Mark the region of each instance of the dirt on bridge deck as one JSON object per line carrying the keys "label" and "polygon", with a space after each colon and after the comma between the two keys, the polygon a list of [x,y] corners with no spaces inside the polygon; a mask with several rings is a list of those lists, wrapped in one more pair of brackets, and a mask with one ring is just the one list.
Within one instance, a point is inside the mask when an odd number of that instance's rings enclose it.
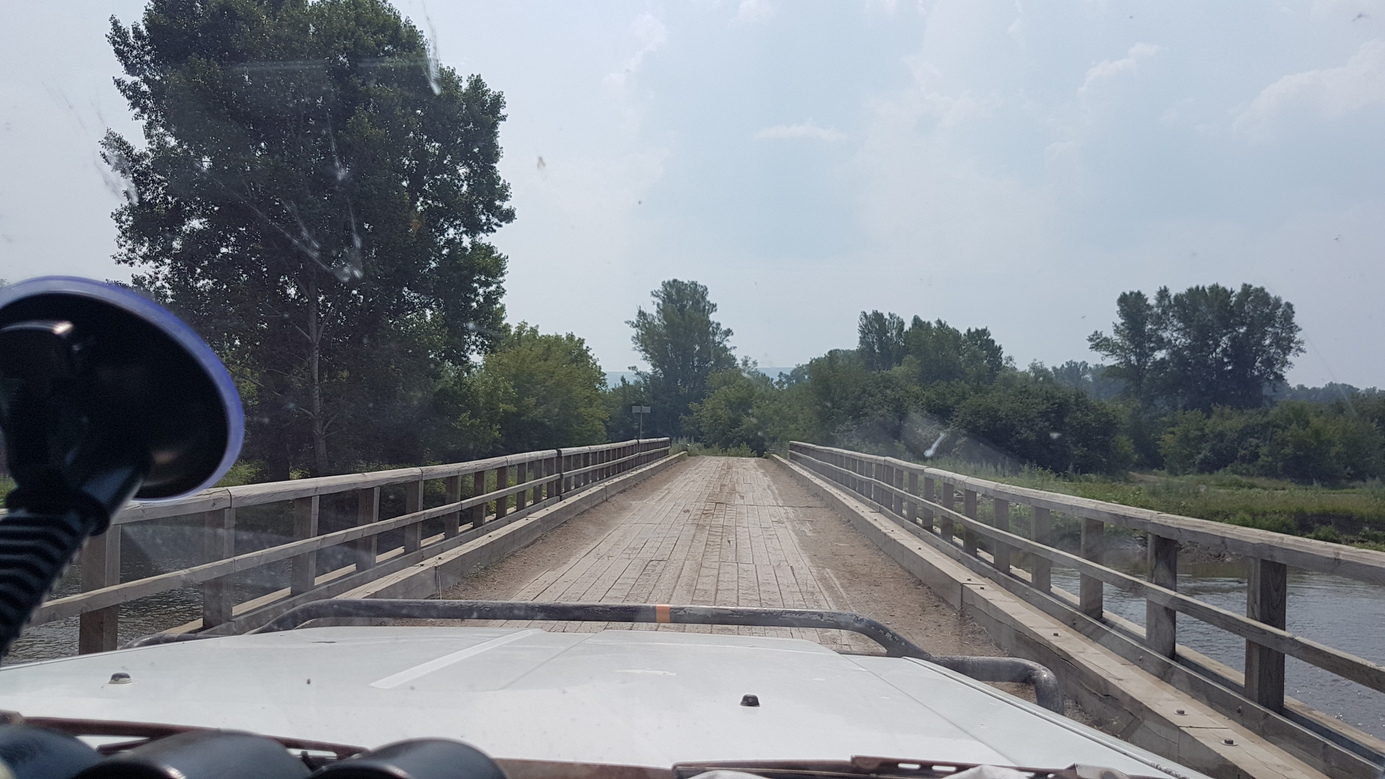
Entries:
{"label": "dirt on bridge deck", "polygon": [[[934,654],[1003,655],[976,624],[960,616],[773,462],[751,458],[695,457],[677,465],[564,524],[525,549],[477,573],[440,597],[452,599],[493,599],[577,602],[647,603],[837,609],[858,612],[882,622]],[[634,629],[689,630],[809,638],[837,650],[878,652],[880,648],[864,637],[838,631],[806,629],[638,625]],[[545,623],[546,630],[591,631],[625,626],[606,623]],[[531,626],[517,621],[506,626]]]}

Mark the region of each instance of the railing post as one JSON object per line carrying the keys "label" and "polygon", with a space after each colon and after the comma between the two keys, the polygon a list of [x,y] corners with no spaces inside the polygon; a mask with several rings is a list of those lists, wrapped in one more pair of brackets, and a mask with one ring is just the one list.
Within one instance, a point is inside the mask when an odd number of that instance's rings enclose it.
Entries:
{"label": "railing post", "polygon": [[[356,490],[357,508],[357,516],[356,523],[358,527],[367,526],[379,520],[380,487],[372,487]],[[376,564],[379,536],[374,535],[356,540],[356,571],[364,571],[373,568]]]}
{"label": "railing post", "polygon": [[[1172,590],[1177,590],[1177,572],[1179,543],[1175,540],[1151,534],[1147,537],[1148,547],[1149,581],[1153,584]],[[1165,657],[1174,658],[1176,649],[1176,611],[1146,600],[1146,643],[1151,650]]]}
{"label": "railing post", "polygon": [[[120,567],[121,526],[112,524],[104,534],[88,537],[82,552],[81,586],[83,591],[90,591],[119,583]],[[79,621],[78,653],[83,654],[113,650],[118,647],[118,627],[119,605],[81,614]]]}
{"label": "railing post", "polygon": [[[890,470],[890,485],[896,489],[904,489],[904,471],[891,465]],[[891,492],[891,499],[892,513],[898,516],[904,516],[904,499],[896,492]]]}
{"label": "railing post", "polygon": [[[486,492],[486,471],[483,469],[476,471],[473,475],[473,488],[472,497],[480,496]],[[484,522],[486,504],[483,502],[471,508],[471,524],[472,528],[478,528],[482,526]]]}
{"label": "railing post", "polygon": [[[235,508],[229,507],[224,509],[207,512],[204,516],[205,539],[204,543],[205,557],[208,562],[235,556]],[[204,629],[229,622],[233,618],[234,590],[231,577],[226,576],[204,582],[202,586],[202,625]]]}
{"label": "railing post", "polygon": [[886,486],[892,482],[891,469],[884,461],[877,461],[874,471],[874,478],[876,482],[874,489],[876,496],[875,502],[883,513],[889,513],[892,505],[892,497]]}
{"label": "railing post", "polygon": [[[315,495],[310,497],[294,499],[293,504],[294,526],[294,539],[299,540],[315,537],[318,533],[320,498]],[[292,557],[291,582],[291,594],[296,595],[308,592],[315,587],[317,552],[311,551]]]}
{"label": "railing post", "polygon": [[[1248,585],[1247,616],[1268,625],[1282,630],[1286,627],[1287,605],[1287,567],[1281,563],[1251,557]],[[1273,711],[1280,712],[1283,708],[1285,681],[1285,661],[1283,653],[1246,641],[1245,688],[1246,697]]]}
{"label": "railing post", "polygon": [[[424,483],[421,479],[417,481],[408,483],[405,487],[405,515],[419,512],[422,508],[422,503]],[[414,522],[404,527],[403,540],[403,552],[407,554],[418,550],[421,545],[423,526],[421,522]]]}
{"label": "railing post", "polygon": [[[1083,519],[1081,533],[1080,550],[1082,558],[1097,564],[1104,564],[1104,524],[1099,520]],[[1100,580],[1082,573],[1080,579],[1079,607],[1082,613],[1096,620],[1102,620],[1104,613],[1103,584]]]}
{"label": "railing post", "polygon": [[[938,521],[940,536],[951,545],[955,534],[954,521],[950,515],[939,515]],[[954,485],[946,481],[941,482],[941,497],[940,504],[943,508],[951,510],[955,509],[955,498]]]}
{"label": "railing post", "polygon": [[[912,496],[918,496],[919,482],[918,474],[911,470],[907,472],[905,489]],[[912,523],[917,523],[918,511],[919,505],[915,500],[910,500],[905,503],[905,515],[907,520]]]}
{"label": "railing post", "polygon": [[[515,469],[515,481],[517,486],[527,483],[528,479],[528,469],[529,467],[527,463],[519,463]],[[529,490],[521,490],[515,494],[515,511],[522,510],[527,504],[527,498]]]}
{"label": "railing post", "polygon": [[[445,503],[452,504],[461,501],[461,475],[445,477],[444,483],[445,495]],[[460,511],[455,511],[444,516],[444,538],[451,538],[457,536],[460,531],[460,522],[461,516]]]}
{"label": "railing post", "polygon": [[[971,489],[964,489],[963,496],[963,514],[967,517],[974,520],[978,518],[977,501],[977,492]],[[968,527],[963,528],[963,550],[967,555],[977,555],[977,535]]]}
{"label": "railing post", "polygon": [[[1002,575],[1009,575],[1011,571],[1011,546],[997,539],[994,543],[993,557],[995,566]],[[993,525],[996,529],[1008,532],[1010,528],[1010,503],[1004,499],[993,498]]]}
{"label": "railing post", "polygon": [[[1049,508],[1034,506],[1033,511],[1031,537],[1035,542],[1048,547],[1053,546],[1051,512]],[[1050,560],[1044,557],[1034,556],[1031,582],[1033,587],[1041,592],[1047,593],[1051,591],[1051,574],[1052,564]]]}
{"label": "railing post", "polygon": [[922,509],[922,524],[931,531],[934,529],[934,525],[935,511],[926,503],[932,503],[936,496],[935,479],[925,476],[923,480],[923,489],[922,498],[926,502]]}
{"label": "railing post", "polygon": [[[496,469],[496,491],[503,490],[509,486],[509,471],[508,466],[501,466]],[[496,506],[495,519],[498,520],[504,517],[508,512],[508,508],[509,497],[506,495],[501,495],[495,499]]]}

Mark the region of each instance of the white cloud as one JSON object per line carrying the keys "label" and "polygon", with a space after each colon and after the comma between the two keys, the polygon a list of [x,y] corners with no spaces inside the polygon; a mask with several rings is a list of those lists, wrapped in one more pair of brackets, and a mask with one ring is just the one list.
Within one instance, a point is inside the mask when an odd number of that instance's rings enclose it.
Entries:
{"label": "white cloud", "polygon": [[1364,43],[1344,66],[1311,70],[1284,76],[1265,88],[1234,120],[1232,129],[1254,140],[1263,141],[1270,137],[1272,129],[1282,115],[1293,113],[1310,113],[1331,120],[1339,119],[1375,103],[1385,102],[1385,41],[1375,39]]}
{"label": "white cloud", "polygon": [[983,117],[998,105],[998,100],[980,98],[965,89],[959,94],[948,94],[943,87],[944,79],[940,70],[931,63],[917,56],[907,56],[904,61],[914,77],[915,87],[892,103],[881,108],[886,111],[898,111],[909,117],[927,116],[936,119],[938,126],[944,128],[954,126]]}
{"label": "white cloud", "polygon": [[734,22],[741,24],[752,24],[766,21],[775,15],[777,9],[771,0],[740,0]]}
{"label": "white cloud", "polygon": [[1160,51],[1160,46],[1146,43],[1137,43],[1129,49],[1126,57],[1118,60],[1105,60],[1089,69],[1087,73],[1083,84],[1078,91],[1079,96],[1085,96],[1093,87],[1101,82],[1117,76],[1123,73],[1137,71],[1139,59],[1147,58]]}
{"label": "white cloud", "polygon": [[848,137],[845,133],[832,129],[818,126],[811,119],[806,122],[792,125],[778,125],[761,129],[752,137],[756,140],[779,140],[805,138],[828,142],[834,142],[844,140]]}
{"label": "white cloud", "polygon": [[1024,10],[1020,0],[1016,0],[1015,5],[1015,17],[1006,30],[1007,34],[1017,43],[1023,46],[1026,42]]}
{"label": "white cloud", "polygon": [[603,80],[607,85],[618,88],[624,86],[628,77],[637,72],[646,56],[658,50],[667,42],[667,28],[662,22],[650,13],[643,13],[632,22],[632,30],[641,47],[626,62],[621,71],[609,74]]}

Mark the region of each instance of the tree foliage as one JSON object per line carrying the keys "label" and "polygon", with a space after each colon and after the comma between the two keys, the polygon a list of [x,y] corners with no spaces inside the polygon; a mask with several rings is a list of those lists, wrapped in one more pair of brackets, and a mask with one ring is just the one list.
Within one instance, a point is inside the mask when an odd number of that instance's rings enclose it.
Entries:
{"label": "tree foliage", "polygon": [[1131,394],[1141,406],[1148,406],[1153,396],[1155,375],[1162,366],[1159,361],[1164,348],[1164,336],[1153,305],[1142,291],[1131,291],[1120,294],[1117,301],[1118,320],[1113,324],[1111,336],[1095,331],[1088,339],[1090,349],[1115,361],[1105,372],[1106,377],[1123,381]]}
{"label": "tree foliage", "polygon": [[877,310],[869,313],[861,312],[858,324],[858,352],[868,370],[875,371],[889,370],[902,362],[907,353],[905,338],[905,325],[903,319],[894,313],[884,314]]}
{"label": "tree foliage", "polygon": [[541,334],[533,327],[521,322],[502,340],[499,348],[485,357],[482,375],[484,381],[493,383],[493,400],[498,426],[497,452],[520,452],[548,448],[588,445],[603,442],[608,412],[603,402],[605,375],[583,340],[573,335]]}
{"label": "tree foliage", "polygon": [[1110,405],[1093,400],[1077,389],[1027,381],[978,391],[959,406],[951,419],[952,426],[961,433],[976,440],[967,453],[973,459],[985,460],[997,455],[1030,463],[1057,472],[1119,474],[1129,467],[1133,453],[1127,440],[1120,436],[1120,416]]}
{"label": "tree foliage", "polygon": [[1168,431],[1162,436],[1161,445],[1168,470],[1174,474],[1209,473],[1225,470],[1242,474],[1332,484],[1376,478],[1385,475],[1385,437],[1377,423],[1346,404],[1321,405],[1302,401],[1284,401],[1272,409],[1237,410],[1221,406],[1208,413],[1196,410],[1178,413]]}
{"label": "tree foliage", "polygon": [[708,288],[698,282],[673,279],[664,282],[651,293],[654,305],[652,312],[639,308],[634,318],[626,323],[634,329],[633,343],[650,367],[639,375],[650,401],[653,430],[662,435],[680,435],[683,431],[682,418],[690,412],[692,404],[704,398],[708,394],[710,377],[716,372],[735,368],[735,360],[728,342],[733,332],[712,318],[718,307],[709,300]]}
{"label": "tree foliage", "polygon": [[1002,348],[995,342],[987,328],[960,331],[940,319],[935,322],[928,322],[915,315],[905,335],[905,345],[907,353],[906,367],[915,375],[918,384],[925,386],[937,383],[957,381],[978,385],[994,382],[1007,365]]}
{"label": "tree foliage", "polygon": [[209,339],[245,389],[249,434],[246,455],[267,460],[273,478],[305,465],[318,474],[340,469],[362,450],[398,463],[429,457],[428,447],[457,448],[459,441],[426,440],[424,419],[465,396],[457,383],[474,353],[494,345],[504,316],[500,301],[506,259],[482,238],[513,218],[507,186],[496,171],[504,99],[475,76],[465,79],[429,59],[424,37],[382,0],[152,0],[141,21],[126,27],[113,18],[109,40],[126,75],[116,84],[143,126],[144,148],[110,132],[102,143],[103,158],[130,181],[131,197],[116,213],[120,262],[137,267],[133,283],[169,305]]}
{"label": "tree foliage", "polygon": [[1098,330],[1088,338],[1091,349],[1115,361],[1108,375],[1124,380],[1143,409],[1160,405],[1171,408],[1210,411],[1213,407],[1256,408],[1266,405],[1274,391],[1282,387],[1293,357],[1303,351],[1292,305],[1258,287],[1244,283],[1238,291],[1214,284],[1171,294],[1167,287],[1159,289],[1152,303],[1139,291],[1123,293],[1117,300],[1118,318],[1109,337]]}
{"label": "tree foliage", "polygon": [[1292,305],[1260,288],[1245,284],[1237,291],[1216,284],[1206,287],[1196,286],[1173,296],[1163,287],[1156,297],[1156,307],[1164,330],[1168,391],[1182,408],[1208,409],[1221,405],[1237,408],[1254,408],[1266,405],[1269,393],[1283,385],[1293,357],[1303,351]]}

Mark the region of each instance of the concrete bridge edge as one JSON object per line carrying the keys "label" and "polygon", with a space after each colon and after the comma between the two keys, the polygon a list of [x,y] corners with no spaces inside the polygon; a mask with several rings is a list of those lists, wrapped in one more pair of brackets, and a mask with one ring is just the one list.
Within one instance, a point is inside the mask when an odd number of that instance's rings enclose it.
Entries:
{"label": "concrete bridge edge", "polygon": [[956,561],[932,545],[944,543],[921,530],[917,536],[886,517],[880,511],[795,464],[776,456],[776,461],[889,556],[954,608],[975,620],[1005,651],[1046,665],[1058,675],[1065,694],[1098,719],[1112,723],[1114,732],[1127,741],[1215,777],[1326,777],[1249,729],[1228,721],[1210,707],[1172,687],[1117,654],[1094,643],[1069,626],[1024,602]]}

